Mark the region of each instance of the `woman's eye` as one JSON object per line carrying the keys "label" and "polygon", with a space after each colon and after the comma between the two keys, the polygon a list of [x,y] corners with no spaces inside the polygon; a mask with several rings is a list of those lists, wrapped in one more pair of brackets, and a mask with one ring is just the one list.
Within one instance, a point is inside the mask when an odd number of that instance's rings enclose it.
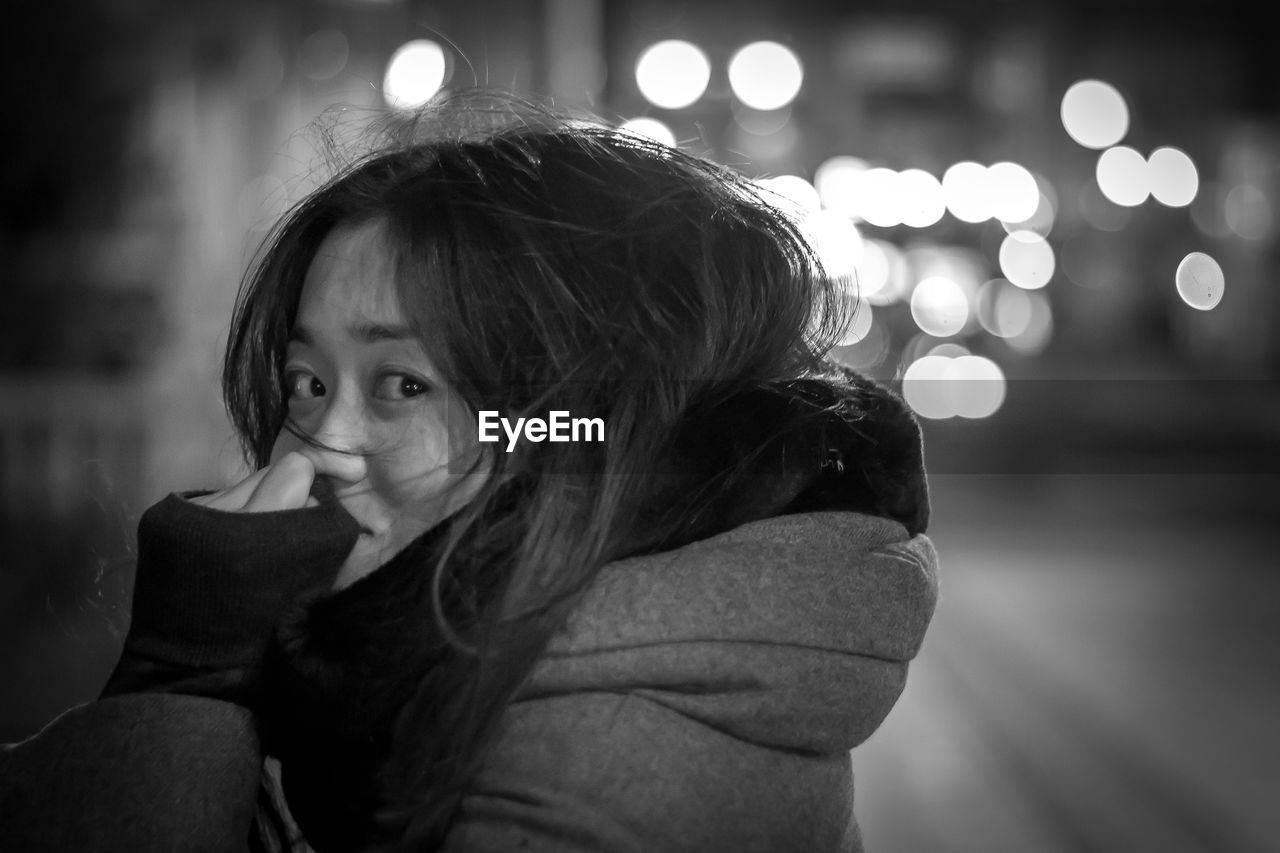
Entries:
{"label": "woman's eye", "polygon": [[379,379],[375,395],[378,399],[398,400],[407,399],[419,396],[428,392],[431,388],[427,383],[406,374],[396,373],[385,375]]}
{"label": "woman's eye", "polygon": [[287,397],[291,399],[312,399],[320,397],[326,393],[323,383],[312,374],[298,370],[286,372],[285,388]]}

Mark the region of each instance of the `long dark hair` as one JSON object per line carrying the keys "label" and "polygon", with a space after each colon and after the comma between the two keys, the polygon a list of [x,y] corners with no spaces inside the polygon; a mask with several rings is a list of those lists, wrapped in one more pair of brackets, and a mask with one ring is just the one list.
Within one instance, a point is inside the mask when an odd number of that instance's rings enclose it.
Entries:
{"label": "long dark hair", "polygon": [[377,222],[395,262],[399,298],[426,351],[473,410],[497,410],[512,419],[560,410],[604,419],[604,443],[521,443],[512,453],[481,444],[494,473],[475,499],[450,520],[447,540],[432,555],[428,600],[421,602],[441,638],[440,651],[396,716],[391,748],[374,781],[382,797],[361,844],[366,849],[429,849],[443,841],[463,791],[505,708],[573,602],[606,562],[671,546],[697,534],[697,504],[656,516],[644,509],[665,473],[659,462],[681,428],[693,418],[713,418],[717,402],[751,388],[814,374],[847,318],[841,288],[826,278],[795,222],[760,198],[751,182],[725,167],[615,129],[503,101],[495,121],[492,101],[465,94],[394,126],[376,152],[363,157],[296,206],[274,230],[238,298],[224,366],[224,398],[251,465],[264,466],[280,430],[289,428],[282,376],[285,349],[308,267],[324,237],[337,225]]}

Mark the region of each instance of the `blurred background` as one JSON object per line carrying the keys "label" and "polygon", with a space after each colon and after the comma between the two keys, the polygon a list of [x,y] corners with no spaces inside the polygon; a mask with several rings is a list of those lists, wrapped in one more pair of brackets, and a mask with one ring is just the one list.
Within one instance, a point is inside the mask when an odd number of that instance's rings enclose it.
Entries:
{"label": "blurred background", "polygon": [[1256,851],[1276,849],[1280,787],[1280,575],[1273,545],[1280,451],[1280,288],[1280,69],[1262,5],[1230,0],[664,2],[660,0],[453,2],[407,0],[51,0],[23,6],[0,55],[10,131],[2,135],[4,299],[0,331],[0,743],[27,737],[67,707],[94,698],[118,654],[128,617],[132,540],[139,513],[170,491],[227,483],[242,465],[219,399],[216,372],[240,275],[273,219],[326,176],[319,140],[389,111],[475,84],[505,87],[618,123],[737,168],[766,187],[801,221],[859,309],[838,358],[899,388],[923,420],[943,581],[938,615],[899,706],[855,755],[858,812],[870,851]]}

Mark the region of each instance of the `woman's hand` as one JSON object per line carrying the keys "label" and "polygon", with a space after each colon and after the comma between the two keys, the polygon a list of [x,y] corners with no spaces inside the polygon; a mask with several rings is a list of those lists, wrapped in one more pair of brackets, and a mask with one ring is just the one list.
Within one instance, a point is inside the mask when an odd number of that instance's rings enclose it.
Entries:
{"label": "woman's hand", "polygon": [[266,512],[316,506],[320,502],[310,493],[316,477],[316,468],[313,460],[299,451],[292,451],[226,489],[210,494],[188,498],[192,503],[229,512]]}
{"label": "woman's hand", "polygon": [[360,537],[359,524],[335,497],[331,481],[334,468],[308,449],[274,456],[267,466],[220,493],[187,496],[176,491],[145,511],[139,520],[137,562],[130,627],[119,663],[101,696],[129,692],[168,692],[204,696],[253,707],[262,665],[282,614],[303,597],[329,588]]}

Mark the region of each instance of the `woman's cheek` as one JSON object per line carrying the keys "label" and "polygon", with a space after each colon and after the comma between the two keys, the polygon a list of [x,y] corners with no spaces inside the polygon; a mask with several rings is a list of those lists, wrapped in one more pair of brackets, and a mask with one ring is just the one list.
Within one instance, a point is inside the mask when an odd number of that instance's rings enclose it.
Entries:
{"label": "woman's cheek", "polygon": [[436,460],[430,460],[433,464],[423,464],[424,459],[403,459],[398,466],[394,460],[386,460],[392,464],[385,467],[377,479],[383,493],[384,503],[393,507],[408,509],[431,503],[443,492],[448,480],[448,466],[441,464]]}

